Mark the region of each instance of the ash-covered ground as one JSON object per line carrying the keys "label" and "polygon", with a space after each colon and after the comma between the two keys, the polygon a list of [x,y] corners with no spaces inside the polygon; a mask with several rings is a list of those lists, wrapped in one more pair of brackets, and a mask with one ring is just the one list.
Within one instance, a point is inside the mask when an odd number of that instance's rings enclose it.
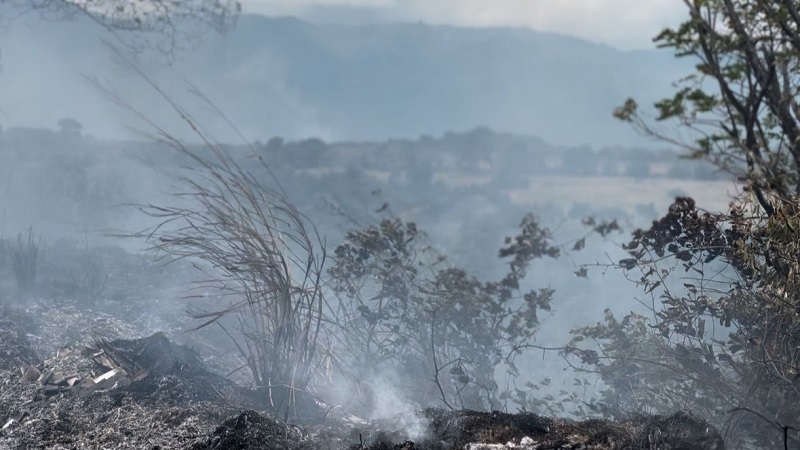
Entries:
{"label": "ash-covered ground", "polygon": [[[41,273],[39,287],[24,293],[14,288],[11,275],[4,279],[0,312],[0,448],[7,449],[337,449],[606,449],[617,448],[680,449],[723,449],[721,437],[706,423],[686,412],[667,417],[638,417],[622,422],[595,421],[575,422],[522,413],[459,411],[431,408],[389,419],[372,421],[351,415],[338,405],[327,404],[310,394],[289,417],[275,415],[267,394],[247,386],[236,355],[204,331],[190,331],[191,325],[176,301],[163,298],[180,276],[181,267],[166,268],[144,257],[106,247],[104,267],[109,275],[99,287],[77,282],[66,296],[63,283],[56,283],[57,274]],[[125,277],[113,270],[125,266]]]}

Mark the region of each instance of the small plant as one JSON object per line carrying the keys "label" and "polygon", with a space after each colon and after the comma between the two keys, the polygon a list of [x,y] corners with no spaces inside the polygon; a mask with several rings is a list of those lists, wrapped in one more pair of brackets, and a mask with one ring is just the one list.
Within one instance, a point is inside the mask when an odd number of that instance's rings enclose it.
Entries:
{"label": "small plant", "polygon": [[23,238],[23,234],[19,233],[16,240],[13,244],[8,242],[7,247],[10,254],[11,262],[18,288],[25,291],[29,290],[35,285],[37,268],[37,260],[41,243],[41,239],[35,239],[31,228],[29,228],[27,234],[27,238]]}

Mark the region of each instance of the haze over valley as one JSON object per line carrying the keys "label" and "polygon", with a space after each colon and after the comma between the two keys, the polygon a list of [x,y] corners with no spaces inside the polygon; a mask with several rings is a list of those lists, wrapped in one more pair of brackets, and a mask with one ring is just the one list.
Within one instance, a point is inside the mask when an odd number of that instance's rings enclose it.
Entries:
{"label": "haze over valley", "polygon": [[[673,58],[667,51],[623,51],[572,37],[520,28],[477,29],[409,23],[346,26],[313,23],[294,18],[272,18],[244,15],[230,34],[208,34],[194,52],[179,54],[173,66],[164,67],[162,58],[150,54],[142,68],[186,105],[198,105],[186,92],[187,82],[197,87],[251,140],[280,136],[289,139],[316,137],[328,140],[377,140],[440,135],[448,131],[465,131],[478,126],[541,138],[552,144],[602,146],[644,144],[650,142],[611,117],[611,111],[631,95],[648,104],[668,94],[672,82],[688,73],[691,66]],[[87,133],[104,138],[131,136],[126,127],[136,122],[109,103],[85,77],[91,77],[120,93],[158,123],[175,127],[179,122],[154,99],[154,93],[134,75],[117,64],[119,58],[102,42],[109,39],[102,29],[82,18],[67,22],[51,22],[29,16],[6,25],[3,35],[3,78],[0,90],[5,126],[52,126],[63,117],[73,117],[83,124]],[[191,109],[205,125],[224,133],[220,118],[200,106]]]}
{"label": "haze over valley", "polygon": [[[448,4],[366,0],[356,2],[191,0],[183,2],[111,1],[0,2],[0,448],[329,449],[638,448],[763,448],[796,438],[795,430],[782,436],[753,417],[731,419],[730,411],[772,411],[782,428],[797,410],[796,320],[789,312],[797,269],[792,259],[800,215],[791,200],[798,180],[792,111],[784,109],[792,91],[794,65],[770,66],[787,90],[765,87],[752,53],[729,50],[744,66],[718,67],[674,54],[714,47],[690,26],[663,33],[657,44],[640,44],[644,24],[685,21],[659,1],[648,7],[610,0],[596,5],[599,18],[624,9],[612,33],[587,23],[580,0],[543,8],[541,18],[521,3],[518,18],[496,5],[483,9],[468,0]],[[780,368],[767,367],[759,352],[777,352]]]}

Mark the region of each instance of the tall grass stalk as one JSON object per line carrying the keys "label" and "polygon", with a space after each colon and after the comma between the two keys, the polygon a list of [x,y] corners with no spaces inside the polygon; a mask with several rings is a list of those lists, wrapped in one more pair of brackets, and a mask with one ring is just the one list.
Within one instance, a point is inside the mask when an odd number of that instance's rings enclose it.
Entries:
{"label": "tall grass stalk", "polygon": [[[132,65],[202,141],[202,146],[189,146],[110,92],[105,93],[136,114],[157,131],[156,138],[188,158],[190,168],[179,179],[183,189],[173,196],[179,206],[144,205],[142,211],[159,222],[154,227],[127,236],[145,238],[150,248],[167,260],[188,259],[208,276],[195,287],[202,290],[219,289],[225,293],[218,307],[194,312],[193,316],[201,321],[196,330],[216,323],[223,328],[245,360],[258,388],[265,392],[273,407],[287,418],[298,404],[298,393],[307,393],[319,365],[319,347],[324,305],[322,278],[326,256],[325,247],[315,227],[292,203],[262,158],[257,156],[256,168],[246,170],[178,104],[139,68]],[[233,325],[221,319],[233,317]],[[213,104],[196,91],[214,109]]]}
{"label": "tall grass stalk", "polygon": [[27,230],[27,237],[23,238],[23,234],[19,232],[15,243],[7,243],[13,270],[18,288],[24,291],[30,290],[35,285],[37,272],[37,264],[41,243],[41,239],[35,239],[32,227]]}

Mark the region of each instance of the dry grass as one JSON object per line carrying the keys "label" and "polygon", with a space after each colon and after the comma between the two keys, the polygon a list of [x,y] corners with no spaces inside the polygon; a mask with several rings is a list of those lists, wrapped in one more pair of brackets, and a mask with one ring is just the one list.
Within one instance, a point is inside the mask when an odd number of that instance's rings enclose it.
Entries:
{"label": "dry grass", "polygon": [[[214,308],[193,311],[192,315],[202,321],[195,329],[218,324],[232,340],[251,373],[257,388],[262,389],[275,409],[287,417],[298,405],[298,394],[306,392],[318,367],[318,342],[322,327],[323,303],[322,275],[326,258],[325,247],[315,227],[297,210],[260,156],[255,169],[245,169],[175,101],[135,65],[131,66],[185,122],[202,142],[201,147],[191,147],[171,134],[110,91],[105,91],[111,98],[137,115],[156,131],[155,138],[187,158],[189,168],[179,179],[182,191],[174,193],[174,205],[143,205],[140,210],[159,221],[153,228],[126,236],[146,239],[150,248],[168,262],[186,258],[207,276],[194,287],[196,296],[204,296],[214,290],[222,294]],[[225,116],[198,91],[193,92],[226,120]]]}
{"label": "dry grass", "polygon": [[[280,190],[263,187],[253,174],[243,169],[218,147],[212,148],[213,160],[204,159],[181,144],[177,148],[192,159],[199,168],[181,179],[188,191],[177,194],[188,206],[148,206],[142,210],[162,221],[146,233],[150,248],[170,260],[188,258],[208,276],[196,287],[200,293],[213,289],[222,290],[224,302],[219,308],[194,312],[194,317],[202,321],[198,328],[218,323],[237,346],[249,369],[257,386],[264,389],[275,408],[286,413],[295,403],[295,393],[307,389],[315,370],[317,342],[321,327],[323,300],[321,277],[326,256],[324,247],[316,231]],[[223,326],[220,319],[227,316],[235,317],[235,331]]]}
{"label": "dry grass", "polygon": [[27,237],[23,238],[23,233],[18,234],[16,241],[14,243],[8,242],[7,245],[11,260],[13,270],[18,288],[22,290],[29,290],[35,285],[37,272],[37,262],[42,239],[35,239],[31,227],[27,232]]}

